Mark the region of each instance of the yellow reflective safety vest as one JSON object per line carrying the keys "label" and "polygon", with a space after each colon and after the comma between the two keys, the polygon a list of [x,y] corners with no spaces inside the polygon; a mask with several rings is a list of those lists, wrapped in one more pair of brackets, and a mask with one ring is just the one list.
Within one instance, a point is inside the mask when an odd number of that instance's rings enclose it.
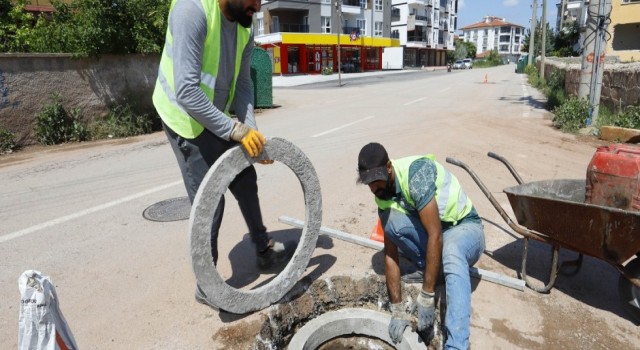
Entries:
{"label": "yellow reflective safety vest", "polygon": [[[158,76],[153,95],[153,103],[163,122],[179,135],[188,139],[196,138],[205,128],[187,113],[176,101],[173,68],[173,40],[170,28],[167,28],[164,50],[162,54]],[[207,22],[207,32],[203,48],[203,52],[200,83],[200,87],[209,100],[213,102],[216,78],[219,68],[221,35],[221,18],[222,14],[218,0],[201,0]],[[251,29],[237,24],[237,37],[234,75],[224,112],[229,115],[228,109],[233,100],[243,52],[249,41]],[[173,0],[171,4],[172,9],[177,0]]]}
{"label": "yellow reflective safety vest", "polygon": [[455,225],[471,211],[473,206],[471,201],[467,196],[461,187],[456,177],[435,160],[435,156],[430,154],[425,156],[415,156],[407,157],[391,161],[397,181],[400,186],[401,197],[399,201],[389,200],[383,200],[376,197],[375,199],[379,209],[384,210],[391,208],[410,215],[410,210],[417,210],[415,203],[411,196],[409,186],[409,170],[410,166],[415,160],[422,159],[429,159],[433,161],[436,166],[437,174],[435,183],[436,187],[434,198],[437,204],[441,221],[449,222]]}

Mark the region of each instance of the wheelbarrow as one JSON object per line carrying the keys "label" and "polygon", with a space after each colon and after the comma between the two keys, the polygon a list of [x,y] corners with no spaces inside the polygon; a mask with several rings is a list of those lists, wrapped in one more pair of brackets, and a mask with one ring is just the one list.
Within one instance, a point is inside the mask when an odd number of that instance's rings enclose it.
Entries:
{"label": "wheelbarrow", "polygon": [[[613,266],[620,274],[618,282],[618,291],[623,307],[640,324],[640,213],[632,211],[584,203],[586,180],[570,179],[548,180],[525,183],[508,161],[495,153],[489,151],[488,156],[502,162],[515,178],[519,185],[504,189],[517,220],[515,223],[479,178],[467,165],[455,159],[448,157],[446,161],[466,170],[509,226],[516,232],[524,237],[520,275],[528,287],[540,293],[548,293],[554,286],[558,272],[569,275],[577,273],[582,265],[583,254],[603,260]],[[550,274],[546,284],[542,287],[534,286],[527,276],[527,260],[528,244],[530,239],[548,244],[552,247]],[[571,250],[579,254],[576,260],[559,263],[558,258],[560,248]]]}

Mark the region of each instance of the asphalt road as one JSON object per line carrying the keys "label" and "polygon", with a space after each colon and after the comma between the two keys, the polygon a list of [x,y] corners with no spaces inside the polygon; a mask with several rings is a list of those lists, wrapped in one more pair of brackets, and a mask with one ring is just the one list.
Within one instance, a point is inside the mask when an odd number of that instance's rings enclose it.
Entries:
{"label": "asphalt road", "polygon": [[[17,348],[19,300],[17,278],[26,269],[37,269],[54,279],[62,310],[82,349],[177,349],[234,348],[219,337],[220,330],[261,321],[261,313],[242,316],[225,315],[193,301],[195,282],[188,251],[187,221],[161,223],[144,220],[142,210],[159,201],[185,195],[176,162],[162,132],[135,138],[26,150],[0,159],[0,349]],[[286,138],[304,151],[314,165],[322,185],[323,225],[367,237],[376,221],[375,205],[367,188],[356,184],[356,160],[359,149],[371,140],[385,144],[392,158],[433,152],[442,163],[447,155],[466,162],[479,175],[507,210],[509,205],[501,190],[516,183],[503,165],[485,156],[491,150],[508,158],[525,181],[582,177],[599,141],[561,133],[551,126],[550,115],[542,109],[543,100],[511,66],[460,71],[415,72],[350,79],[341,88],[334,82],[274,89],[274,108],[258,112],[259,129],[268,136]],[[471,344],[474,348],[509,349],[568,348],[627,349],[640,347],[640,334],[617,301],[617,272],[599,260],[586,258],[583,270],[573,278],[560,276],[555,289],[545,296],[529,290],[522,292],[474,279]],[[461,180],[485,222],[487,250],[477,266],[516,278],[522,244],[519,236],[510,230],[468,175],[463,170],[447,165]],[[276,221],[281,214],[304,219],[302,192],[294,175],[283,164],[257,165],[264,220],[275,238],[295,240],[298,232]],[[221,234],[219,270],[235,288],[252,288],[272,277],[256,273],[252,247],[245,236],[246,228],[233,197],[229,195]],[[360,276],[370,272],[381,273],[381,254],[344,242],[321,237],[307,272],[312,279],[338,275]],[[530,250],[530,275],[542,282],[548,269],[548,248],[536,244]],[[248,343],[256,334],[244,333]]]}

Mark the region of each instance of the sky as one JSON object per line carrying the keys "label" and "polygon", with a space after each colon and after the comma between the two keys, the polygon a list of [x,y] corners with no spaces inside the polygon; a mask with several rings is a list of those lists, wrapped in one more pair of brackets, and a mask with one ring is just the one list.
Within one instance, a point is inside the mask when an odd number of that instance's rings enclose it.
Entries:
{"label": "sky", "polygon": [[[483,20],[485,16],[494,16],[504,18],[508,22],[530,28],[530,21],[532,14],[532,8],[533,0],[458,0],[458,11],[457,15],[458,19],[457,25],[458,29]],[[547,11],[546,16],[551,28],[555,28],[557,13],[557,9],[556,4],[560,2],[557,0],[547,0]],[[538,0],[538,20],[540,20],[542,13],[542,0]]]}

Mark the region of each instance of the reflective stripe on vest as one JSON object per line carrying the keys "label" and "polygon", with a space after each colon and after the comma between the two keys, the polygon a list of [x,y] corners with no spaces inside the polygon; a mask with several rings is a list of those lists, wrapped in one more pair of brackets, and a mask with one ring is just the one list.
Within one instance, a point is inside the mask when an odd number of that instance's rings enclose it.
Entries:
{"label": "reflective stripe on vest", "polygon": [[[205,128],[193,118],[177,103],[173,73],[173,37],[168,27],[157,79],[153,95],[153,103],[163,122],[179,135],[188,139],[196,138]],[[200,83],[200,87],[209,100],[213,102],[216,78],[218,71],[220,56],[221,13],[218,0],[201,0],[207,22],[207,33],[204,41]],[[233,100],[243,52],[249,41],[251,29],[242,27],[238,22],[237,27],[235,66],[233,78],[224,111],[228,115],[228,110]],[[171,4],[172,9],[177,0],[173,0]]]}
{"label": "reflective stripe on vest", "polygon": [[409,210],[416,210],[414,201],[411,196],[409,186],[409,170],[411,163],[419,159],[429,159],[433,161],[437,169],[435,198],[438,208],[440,219],[445,222],[450,222],[455,225],[460,220],[466,216],[472,209],[472,203],[461,187],[456,177],[435,160],[435,156],[431,155],[424,156],[414,156],[393,160],[392,161],[394,172],[400,186],[401,197],[400,202],[389,200],[382,200],[377,197],[375,199],[379,209],[384,210],[391,208],[409,215]]}

